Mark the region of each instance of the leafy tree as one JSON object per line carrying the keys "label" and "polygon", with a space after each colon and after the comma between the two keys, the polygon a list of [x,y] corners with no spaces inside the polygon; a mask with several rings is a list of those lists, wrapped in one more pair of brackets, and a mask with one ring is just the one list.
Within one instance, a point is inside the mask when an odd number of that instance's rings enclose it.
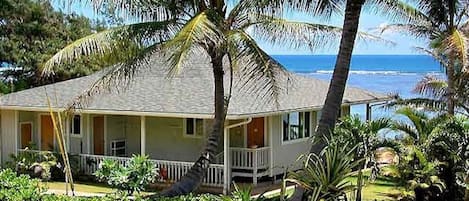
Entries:
{"label": "leafy tree", "polygon": [[[275,96],[283,89],[278,84],[278,76],[286,76],[284,69],[269,57],[256,43],[253,36],[269,42],[274,45],[284,45],[295,48],[300,47],[318,47],[326,44],[340,33],[341,29],[335,27],[303,22],[297,22],[286,20],[282,18],[285,5],[281,3],[271,4],[272,1],[235,1],[232,5],[232,9],[227,12],[227,2],[222,0],[200,1],[131,1],[127,0],[113,1],[84,0],[80,2],[94,4],[96,10],[111,8],[115,9],[116,13],[125,15],[137,22],[116,27],[87,36],[72,43],[57,53],[44,65],[46,74],[52,72],[56,67],[73,60],[90,56],[101,58],[111,57],[117,59],[119,64],[111,67],[104,74],[91,88],[78,98],[72,107],[80,106],[84,99],[101,92],[103,88],[109,89],[111,83],[128,84],[137,73],[141,71],[149,60],[150,56],[157,54],[162,57],[167,66],[152,66],[167,69],[170,76],[183,70],[190,58],[197,57],[205,57],[212,65],[214,92],[214,121],[212,129],[207,139],[206,146],[192,167],[182,179],[163,194],[170,196],[189,193],[199,186],[210,164],[214,159],[220,137],[223,136],[223,129],[227,110],[231,94],[225,94],[225,73],[231,75],[237,70],[242,86],[246,86],[244,90],[266,91],[262,96],[269,101],[275,101]],[[123,52],[133,52],[120,58],[113,55]],[[136,48],[129,51],[129,45]]]}
{"label": "leafy tree", "polygon": [[425,145],[437,126],[444,121],[446,117],[444,116],[431,117],[426,113],[410,107],[405,107],[396,111],[396,115],[397,114],[401,115],[407,119],[393,122],[392,128],[400,132],[405,136],[403,141],[407,144],[416,145],[422,147]]}
{"label": "leafy tree", "polygon": [[[445,200],[462,200],[465,192],[466,186],[462,185],[465,182],[466,178],[457,178],[461,173],[465,174],[467,171],[467,163],[469,160],[469,119],[455,116],[438,125],[434,130],[425,146],[429,158],[442,162],[438,169],[440,178],[445,182],[448,187],[445,191],[443,197],[444,195]],[[461,183],[457,181],[461,179]]]}
{"label": "leafy tree", "polygon": [[[402,99],[399,97],[395,98],[394,102],[390,103],[389,106],[400,106],[405,105],[415,107],[420,107],[432,112],[436,112],[440,113],[444,112],[448,110],[447,106],[448,100],[448,84],[446,79],[441,79],[433,75],[427,75],[417,84],[414,90],[416,92],[423,96],[418,98]],[[458,113],[462,115],[469,116],[469,73],[465,72],[457,72],[455,75],[455,85],[454,83],[455,91],[454,99],[455,109],[455,113]]]}
{"label": "leafy tree", "polygon": [[[454,115],[456,107],[461,106],[467,106],[467,101],[461,105],[457,98],[467,99],[467,97],[459,97],[458,88],[461,90],[461,86],[459,82],[465,80],[458,80],[462,76],[469,71],[468,64],[468,31],[467,33],[469,18],[467,12],[468,2],[464,0],[413,0],[413,4],[409,4],[410,8],[416,15],[421,16],[420,20],[407,22],[408,23],[391,24],[384,27],[382,31],[395,31],[407,33],[418,38],[425,39],[428,43],[428,47],[418,49],[434,57],[445,68],[446,72],[447,83],[442,94],[437,94],[437,97],[444,97],[444,107],[449,115]],[[430,101],[419,101],[422,103],[427,103]]]}
{"label": "leafy tree", "polygon": [[356,161],[361,161],[357,167],[358,173],[356,200],[361,200],[361,192],[363,185],[363,169],[367,167],[369,161],[374,160],[374,153],[380,144],[378,134],[382,130],[390,127],[391,123],[389,119],[380,119],[366,122],[362,122],[358,115],[354,116],[347,116],[341,119],[334,130],[334,139],[339,141],[341,145],[342,144],[347,144],[355,147],[348,147],[355,150],[353,159]]}
{"label": "leafy tree", "polygon": [[62,48],[71,41],[76,40],[84,36],[103,29],[103,24],[99,23],[95,24],[85,17],[74,14],[65,14],[59,11],[54,10],[48,0],[0,0],[0,42],[0,65],[7,66],[12,70],[2,71],[3,80],[1,90],[2,93],[7,93],[67,79],[89,74],[99,69],[99,62],[90,58],[82,59],[67,65],[62,65],[55,75],[50,77],[46,80],[40,77],[41,71],[41,67],[54,53]]}

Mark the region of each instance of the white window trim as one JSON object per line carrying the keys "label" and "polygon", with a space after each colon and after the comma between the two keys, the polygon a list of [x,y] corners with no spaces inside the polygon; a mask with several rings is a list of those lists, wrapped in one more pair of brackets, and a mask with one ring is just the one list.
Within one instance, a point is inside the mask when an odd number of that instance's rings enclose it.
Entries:
{"label": "white window trim", "polygon": [[[83,136],[83,131],[84,133],[83,129],[84,125],[83,127],[83,115],[81,114],[73,114],[68,122],[68,132],[70,137],[78,138],[82,138]],[[78,116],[76,115],[80,116],[80,134],[76,134],[71,132],[72,129],[73,131],[73,120],[74,116]]]}
{"label": "white window trim", "polygon": [[204,119],[200,119],[202,120],[202,135],[196,135],[196,133],[192,134],[187,134],[186,131],[186,120],[189,119],[193,119],[194,123],[194,128],[196,131],[197,125],[196,120],[201,118],[184,118],[182,119],[183,123],[183,127],[182,131],[183,137],[188,138],[197,138],[195,139],[203,138],[205,135],[205,121]]}
{"label": "white window trim", "polygon": [[[311,129],[312,123],[312,115],[313,111],[304,111],[300,112],[296,112],[299,113],[304,113],[309,112],[310,118],[310,122],[309,137],[306,137],[304,136],[301,138],[296,139],[292,140],[284,140],[284,134],[283,121],[283,117],[285,114],[282,114],[280,117],[281,132],[281,136],[280,141],[281,139],[281,144],[284,145],[293,144],[307,141],[311,138],[313,133],[312,132],[312,127]],[[294,113],[292,112],[288,113],[285,113],[287,114]],[[302,121],[300,120],[299,120],[300,122]],[[304,128],[303,129],[304,131]]]}

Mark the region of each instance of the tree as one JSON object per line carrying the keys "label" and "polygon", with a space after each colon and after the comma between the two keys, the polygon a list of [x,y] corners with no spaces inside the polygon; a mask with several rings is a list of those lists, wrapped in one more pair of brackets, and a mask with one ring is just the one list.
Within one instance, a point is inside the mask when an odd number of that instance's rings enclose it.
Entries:
{"label": "tree", "polygon": [[425,39],[428,43],[428,48],[417,48],[434,57],[446,70],[447,85],[443,95],[445,98],[445,107],[449,115],[455,115],[455,109],[458,105],[458,94],[457,90],[458,86],[458,74],[464,73],[468,73],[468,35],[467,31],[469,19],[467,14],[468,2],[463,0],[447,0],[443,1],[425,0],[417,0],[414,4],[410,5],[416,14],[423,16],[420,20],[406,23],[386,25],[382,31],[395,31],[407,33],[418,38]]}
{"label": "tree", "polygon": [[[439,113],[448,111],[448,84],[446,79],[442,79],[437,77],[433,75],[426,75],[416,86],[414,91],[423,96],[418,98],[402,99],[400,97],[396,97],[394,101],[387,106],[400,106],[405,105],[415,107],[420,107],[433,112],[439,112]],[[455,77],[454,86],[455,90],[454,99],[455,114],[456,113],[467,116],[469,115],[469,72],[457,72],[454,77]]]}
{"label": "tree", "polygon": [[9,85],[11,80],[13,86],[2,87],[2,93],[7,93],[71,78],[86,75],[97,70],[99,62],[88,59],[83,59],[72,64],[63,66],[56,72],[55,76],[51,77],[47,80],[43,80],[40,76],[41,72],[41,67],[49,57],[62,48],[69,42],[90,34],[103,28],[102,24],[95,24],[85,17],[74,14],[65,14],[59,11],[55,11],[49,2],[45,0],[1,0],[0,15],[0,66],[10,66],[11,71],[3,71],[2,77],[8,80],[3,80],[3,85]]}
{"label": "tree", "polygon": [[[338,53],[333,73],[319,123],[317,130],[318,135],[326,135],[332,132],[336,121],[339,116],[340,107],[341,107],[346,84],[349,72],[351,59],[355,42],[357,38],[358,28],[362,7],[373,13],[385,16],[393,20],[399,20],[410,21],[419,20],[421,16],[416,15],[411,8],[405,1],[395,0],[324,0],[318,1],[300,0],[292,2],[300,2],[292,5],[299,10],[309,12],[313,12],[313,15],[329,18],[335,13],[343,13],[342,9],[345,8],[345,15],[342,28],[343,30],[341,37]],[[311,152],[315,152],[313,146]]]}
{"label": "tree", "polygon": [[[214,158],[214,154],[217,149],[219,139],[223,134],[225,119],[230,98],[230,94],[225,94],[225,86],[224,79],[225,73],[233,74],[236,69],[246,90],[264,90],[268,101],[275,101],[275,95],[279,93],[282,88],[277,82],[278,76],[286,76],[284,69],[269,57],[256,43],[253,36],[276,45],[285,45],[293,48],[302,47],[319,47],[327,44],[330,38],[335,38],[342,30],[336,27],[310,23],[289,21],[281,18],[283,12],[274,12],[283,10],[283,4],[270,4],[270,1],[236,1],[228,13],[226,2],[222,0],[200,1],[131,1],[127,0],[115,1],[81,0],[95,6],[95,10],[100,10],[104,7],[111,7],[117,13],[124,14],[138,23],[115,27],[85,37],[74,42],[58,52],[45,65],[45,74],[52,72],[55,67],[82,57],[93,56],[99,58],[119,58],[119,64],[110,67],[98,81],[91,88],[78,98],[72,107],[82,106],[83,100],[100,92],[105,88],[109,89],[111,83],[119,82],[124,85],[131,81],[133,76],[140,71],[151,55],[160,54],[165,60],[169,68],[169,74],[174,75],[181,71],[190,57],[207,57],[212,64],[214,92],[214,123],[207,139],[206,145],[200,156],[185,176],[163,194],[170,196],[189,193],[198,187],[204,177],[207,169]],[[120,57],[114,56],[123,52],[132,52]],[[257,86],[250,85],[253,80],[257,82]]]}
{"label": "tree", "polygon": [[335,141],[336,140],[340,141],[340,144],[349,145],[353,145],[354,152],[353,157],[354,161],[360,161],[357,167],[358,173],[356,199],[357,201],[361,200],[362,193],[361,192],[363,185],[363,171],[367,166],[369,161],[373,160],[374,156],[374,153],[379,146],[379,140],[378,133],[382,130],[390,127],[390,120],[385,118],[366,122],[362,122],[358,115],[354,116],[347,116],[341,119],[334,130]]}
{"label": "tree", "polygon": [[392,129],[399,131],[404,135],[404,141],[408,144],[415,145],[421,147],[425,145],[432,134],[439,124],[445,121],[446,116],[431,117],[423,111],[419,111],[416,109],[409,107],[405,107],[396,111],[396,113],[405,117],[408,121],[397,121],[393,122]]}

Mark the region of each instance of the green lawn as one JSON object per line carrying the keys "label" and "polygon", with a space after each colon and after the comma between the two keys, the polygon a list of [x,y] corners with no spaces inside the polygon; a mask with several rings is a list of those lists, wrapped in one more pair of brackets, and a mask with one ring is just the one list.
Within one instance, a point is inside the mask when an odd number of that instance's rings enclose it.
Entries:
{"label": "green lawn", "polygon": [[[90,183],[76,182],[74,186],[75,186],[75,191],[77,192],[92,193],[98,193],[105,194],[115,192],[115,190],[102,184]],[[60,190],[65,191],[65,183],[63,182],[52,181],[50,182],[42,182],[41,184],[46,186],[48,189],[53,190]]]}
{"label": "green lawn", "polygon": [[[362,201],[391,201],[397,200],[395,198],[399,193],[399,186],[394,182],[386,178],[382,177],[371,183],[366,182],[366,183],[362,191]],[[272,198],[280,196],[280,192],[274,193],[267,196],[268,198]],[[354,184],[358,181],[356,177],[350,177],[348,180]],[[294,188],[289,188],[286,192],[287,196],[293,194]],[[354,195],[349,197],[354,198]]]}
{"label": "green lawn", "polygon": [[[395,197],[400,193],[399,188],[397,184],[385,178],[380,178],[378,179],[372,183],[366,182],[364,187],[362,191],[362,197],[364,201],[372,201],[376,200],[380,201],[384,200],[387,201],[391,200],[395,200]],[[350,180],[353,184],[356,184],[357,180],[357,178],[355,177],[351,177]]]}

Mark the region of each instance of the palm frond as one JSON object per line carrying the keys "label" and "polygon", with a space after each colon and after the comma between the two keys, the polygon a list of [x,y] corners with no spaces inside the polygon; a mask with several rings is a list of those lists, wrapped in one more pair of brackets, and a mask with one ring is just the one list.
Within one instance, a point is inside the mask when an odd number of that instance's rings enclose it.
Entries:
{"label": "palm frond", "polygon": [[401,99],[391,102],[393,103],[388,104],[388,107],[403,106],[408,106],[418,108],[422,108],[428,111],[441,111],[446,109],[446,104],[444,101],[440,100],[433,99],[427,98],[413,98],[409,99]]}
{"label": "palm frond", "polygon": [[[66,46],[49,59],[43,66],[43,75],[53,74],[54,68],[63,64],[71,63],[75,60],[80,58],[91,57],[105,58],[107,56],[121,52],[134,51],[131,47],[139,49],[155,43],[160,43],[170,38],[173,33],[178,30],[178,27],[171,22],[166,21],[164,22],[147,22],[134,24],[113,28],[84,37]],[[123,59],[125,57],[115,57],[112,59],[117,59],[116,63],[120,62],[119,59]]]}
{"label": "palm frond", "polygon": [[461,63],[463,72],[469,70],[467,58],[468,59],[467,55],[468,53],[468,40],[469,40],[466,34],[457,29],[454,29],[451,33],[444,38],[443,43],[441,47],[441,52],[443,52],[447,55],[451,55],[456,57],[459,63],[460,62]]}
{"label": "palm frond", "polygon": [[433,29],[431,25],[432,24],[419,25],[421,24],[389,24],[378,28],[381,33],[388,32],[397,32],[407,34],[418,38],[425,37],[430,37],[433,33]]}
{"label": "palm frond", "polygon": [[169,73],[169,77],[179,73],[182,69],[189,55],[196,53],[200,53],[204,51],[204,46],[209,45],[215,47],[219,46],[224,43],[225,39],[224,36],[216,25],[209,18],[206,12],[200,13],[183,26],[181,30],[171,39],[166,42],[163,47],[163,50],[168,57]]}
{"label": "palm frond", "polygon": [[411,126],[408,124],[404,122],[394,122],[392,126],[393,129],[399,131],[403,132],[406,135],[410,137],[415,141],[417,141],[419,138],[419,134],[415,127]]}
{"label": "palm frond", "polygon": [[103,11],[112,11],[116,15],[128,19],[142,21],[157,21],[170,20],[178,18],[181,18],[186,10],[195,7],[194,3],[197,3],[197,1],[186,0],[182,1],[158,0],[153,0],[149,1],[145,0],[68,0],[62,2],[75,3],[80,3],[84,5],[91,5],[96,13]]}
{"label": "palm frond", "polygon": [[135,56],[122,63],[109,67],[101,71],[101,75],[89,88],[79,95],[71,102],[67,106],[66,110],[70,112],[79,109],[85,108],[92,98],[99,94],[104,93],[110,92],[113,90],[125,90],[130,84],[133,79],[137,73],[141,72],[148,65],[150,60],[150,56],[157,51],[160,51],[160,44],[156,44],[146,48]]}
{"label": "palm frond", "polygon": [[417,83],[415,89],[414,87],[414,91],[420,94],[432,97],[436,99],[440,99],[444,97],[446,95],[448,86],[446,81],[438,78],[432,75],[426,75],[422,80]]}
{"label": "palm frond", "polygon": [[265,41],[276,46],[282,46],[292,48],[307,48],[314,50],[337,44],[340,38],[342,29],[338,27],[305,22],[289,21],[289,20],[254,14],[249,22],[251,24],[247,24],[242,27],[244,29],[252,29],[251,34],[257,39]]}
{"label": "palm frond", "polygon": [[422,24],[424,21],[427,25],[429,20],[427,16],[420,10],[416,8],[407,2],[400,0],[367,0],[365,4],[364,9],[374,14],[380,15],[385,17],[388,19],[397,21],[401,22],[403,21],[407,23],[414,23],[414,22]]}
{"label": "palm frond", "polygon": [[244,67],[236,69],[239,71],[240,81],[235,85],[244,91],[251,93],[257,93],[261,95],[257,97],[259,102],[266,103],[273,101],[278,105],[278,97],[280,92],[284,90],[280,83],[280,79],[288,79],[289,76],[285,69],[274,60],[258,46],[255,40],[248,34],[242,30],[238,30],[228,33],[229,55],[235,63],[232,64],[234,68],[238,67],[237,62],[242,62]]}

